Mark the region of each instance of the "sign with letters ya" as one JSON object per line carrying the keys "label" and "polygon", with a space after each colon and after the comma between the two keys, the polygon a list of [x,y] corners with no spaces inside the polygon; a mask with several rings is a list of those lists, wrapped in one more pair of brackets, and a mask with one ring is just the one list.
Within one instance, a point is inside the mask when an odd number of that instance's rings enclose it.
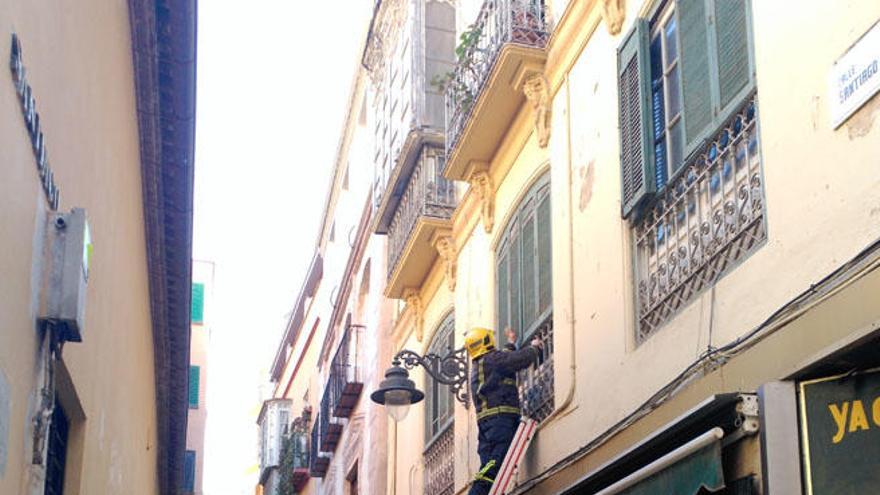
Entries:
{"label": "sign with letters ya", "polygon": [[800,401],[801,433],[806,491],[807,495],[838,495],[880,493],[880,413],[880,368],[869,371],[805,381],[800,384]]}

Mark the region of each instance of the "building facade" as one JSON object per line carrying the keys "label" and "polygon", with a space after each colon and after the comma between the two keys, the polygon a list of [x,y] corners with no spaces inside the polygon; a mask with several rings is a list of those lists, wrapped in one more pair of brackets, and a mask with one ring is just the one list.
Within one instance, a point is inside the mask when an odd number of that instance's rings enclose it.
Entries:
{"label": "building facade", "polygon": [[0,78],[0,199],[0,244],[4,253],[0,270],[0,493],[13,495],[119,493],[178,494],[183,473],[189,328],[195,62],[195,1],[81,2],[73,7],[51,3],[5,2],[0,7],[4,69]]}
{"label": "building facade", "polygon": [[215,266],[213,262],[203,261],[193,261],[192,276],[190,358],[188,381],[188,415],[183,489],[184,493],[202,494],[205,453],[205,434],[208,415],[207,400],[208,370],[208,353],[212,329],[210,316]]}
{"label": "building facade", "polygon": [[[517,378],[523,412],[541,423],[517,475],[512,493],[696,493],[703,487],[715,493],[861,493],[877,482],[876,450],[880,411],[876,392],[880,314],[880,224],[876,219],[880,197],[878,107],[878,7],[871,2],[786,4],[766,2],[703,0],[463,0],[459,2],[379,1],[364,48],[367,106],[376,174],[361,216],[371,216],[372,244],[384,252],[384,284],[375,287],[394,308],[367,340],[387,348],[385,359],[403,349],[441,355],[462,346],[464,333],[476,326],[514,330],[520,344],[536,337],[545,342],[541,359]],[[471,409],[417,368],[409,373],[427,399],[412,406],[406,418],[386,424],[386,491],[366,493],[464,493],[478,469],[476,420]],[[315,390],[317,352],[294,391]],[[352,272],[326,257],[321,268],[352,284]],[[442,133],[431,111],[443,92]],[[357,407],[368,415],[377,405],[360,398]],[[319,493],[346,493],[337,485],[325,484]],[[391,364],[379,359],[374,377]]]}

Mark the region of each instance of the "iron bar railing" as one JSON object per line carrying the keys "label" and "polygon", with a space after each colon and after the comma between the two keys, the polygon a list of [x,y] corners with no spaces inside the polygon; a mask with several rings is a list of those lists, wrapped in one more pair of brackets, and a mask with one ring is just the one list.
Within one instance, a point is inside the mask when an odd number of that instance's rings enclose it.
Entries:
{"label": "iron bar railing", "polygon": [[429,495],[452,495],[454,491],[454,422],[450,420],[443,430],[430,443],[424,453],[425,471],[425,481],[424,494]]}
{"label": "iron bar railing", "polygon": [[464,35],[465,40],[457,50],[458,59],[456,67],[445,84],[446,128],[446,146],[447,156],[455,148],[476,101],[479,97],[504,45],[510,43],[533,47],[544,48],[549,36],[544,0],[486,0],[483,5],[475,22]]}
{"label": "iron bar railing", "polygon": [[312,477],[323,478],[327,471],[329,464],[329,456],[325,453],[321,452],[320,446],[321,438],[321,414],[319,413],[313,425],[309,445],[309,475]]}
{"label": "iron bar railing", "polygon": [[427,144],[423,149],[392,219],[389,230],[388,263],[388,275],[389,279],[399,263],[402,253],[420,218],[425,217],[440,219],[449,219],[456,206],[456,197],[454,184],[442,176],[444,157],[442,149]]}
{"label": "iron bar railing", "polygon": [[329,380],[327,386],[330,392],[329,407],[333,416],[341,418],[348,418],[359,397],[363,387],[363,382],[359,366],[359,353],[363,331],[363,327],[359,325],[349,325],[346,329],[331,363]]}
{"label": "iron bar railing", "polygon": [[535,338],[541,339],[543,345],[540,357],[535,365],[519,372],[517,377],[522,413],[526,416],[540,422],[552,413],[555,407],[554,380],[554,351],[553,328],[553,317],[551,313],[524,341],[528,342]]}
{"label": "iron bar railing", "polygon": [[756,96],[752,95],[744,104],[685,166],[677,178],[669,183],[634,226],[636,259],[635,263],[638,321],[637,340],[644,340],[705,289],[712,286],[726,271],[752,253],[766,238],[764,189],[759,144]]}

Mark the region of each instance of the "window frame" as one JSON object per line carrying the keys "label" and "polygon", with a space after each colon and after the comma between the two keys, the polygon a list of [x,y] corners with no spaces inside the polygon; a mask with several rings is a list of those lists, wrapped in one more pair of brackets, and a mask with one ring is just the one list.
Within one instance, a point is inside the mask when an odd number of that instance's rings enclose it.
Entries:
{"label": "window frame", "polygon": [[[640,72],[647,69],[646,86],[641,88],[649,93],[642,96],[640,103],[647,114],[641,124],[640,133],[648,152],[644,154],[641,169],[648,182],[633,198],[622,198],[622,217],[638,221],[644,211],[667,191],[667,186],[681,178],[688,167],[698,156],[714,133],[739,110],[742,105],[756,90],[754,24],[751,0],[693,0],[702,2],[706,25],[706,68],[710,111],[709,122],[696,136],[689,140],[687,134],[688,115],[686,110],[685,75],[683,60],[685,49],[681,34],[685,28],[681,21],[680,5],[684,0],[655,0],[647,10],[645,15],[637,18],[634,25],[618,47],[618,76],[621,72],[621,55],[630,38],[638,37],[640,26],[646,31],[644,37],[636,41],[635,58],[640,61]],[[650,46],[656,32],[662,35],[664,26],[672,16],[676,20],[677,65],[679,69],[679,81],[680,116],[676,122],[681,143],[681,163],[673,164],[669,158],[670,151],[668,126],[663,130],[666,142],[666,176],[662,185],[657,184],[653,114],[651,98],[651,65]],[[721,88],[718,29],[715,19],[719,2],[742,1],[748,80],[725,104],[720,94]],[[668,105],[666,82],[664,74],[664,113]],[[625,175],[629,172],[621,161],[622,180],[626,181]],[[621,133],[619,138],[622,143],[625,135]]]}
{"label": "window frame", "polygon": [[[426,450],[454,423],[454,410],[455,398],[450,386],[441,384],[425,374],[425,389],[425,448]],[[454,311],[450,311],[443,318],[437,327],[427,348],[427,353],[432,353],[441,357],[445,356],[455,348],[454,337],[455,320]],[[445,389],[447,396],[447,408],[445,412],[445,418],[440,416],[438,407],[440,397]]]}
{"label": "window frame", "polygon": [[[495,273],[495,286],[496,342],[507,342],[503,332],[509,325],[517,335],[517,346],[529,340],[553,312],[552,291],[552,201],[550,173],[547,169],[528,188],[515,207],[503,230],[496,248]],[[533,222],[533,244],[535,261],[532,271],[535,314],[528,322],[524,312],[524,270],[522,240],[525,233],[523,228],[529,221]],[[545,199],[548,203],[548,220],[547,231],[549,251],[545,254],[548,258],[546,270],[549,270],[548,286],[548,300],[545,308],[541,308],[541,288],[542,272],[540,264],[541,255],[539,251],[541,246],[539,210]],[[519,280],[517,291],[511,289],[513,278],[514,267]],[[498,277],[503,271],[506,290],[500,290],[502,280]],[[517,322],[513,321],[514,305],[519,313]],[[517,255],[515,267],[511,258],[512,253]],[[506,301],[502,300],[502,292],[510,295]],[[500,309],[503,301],[506,312]]]}

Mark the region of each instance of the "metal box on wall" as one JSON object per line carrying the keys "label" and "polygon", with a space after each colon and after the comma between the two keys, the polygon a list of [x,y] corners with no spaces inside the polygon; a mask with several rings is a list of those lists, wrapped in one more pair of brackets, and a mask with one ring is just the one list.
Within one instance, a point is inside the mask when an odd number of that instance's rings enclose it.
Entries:
{"label": "metal box on wall", "polygon": [[46,228],[46,241],[44,253],[45,269],[44,273],[43,302],[38,320],[42,328],[52,325],[61,340],[81,342],[84,325],[86,293],[92,247],[85,209],[75,208],[67,213],[49,212]]}

